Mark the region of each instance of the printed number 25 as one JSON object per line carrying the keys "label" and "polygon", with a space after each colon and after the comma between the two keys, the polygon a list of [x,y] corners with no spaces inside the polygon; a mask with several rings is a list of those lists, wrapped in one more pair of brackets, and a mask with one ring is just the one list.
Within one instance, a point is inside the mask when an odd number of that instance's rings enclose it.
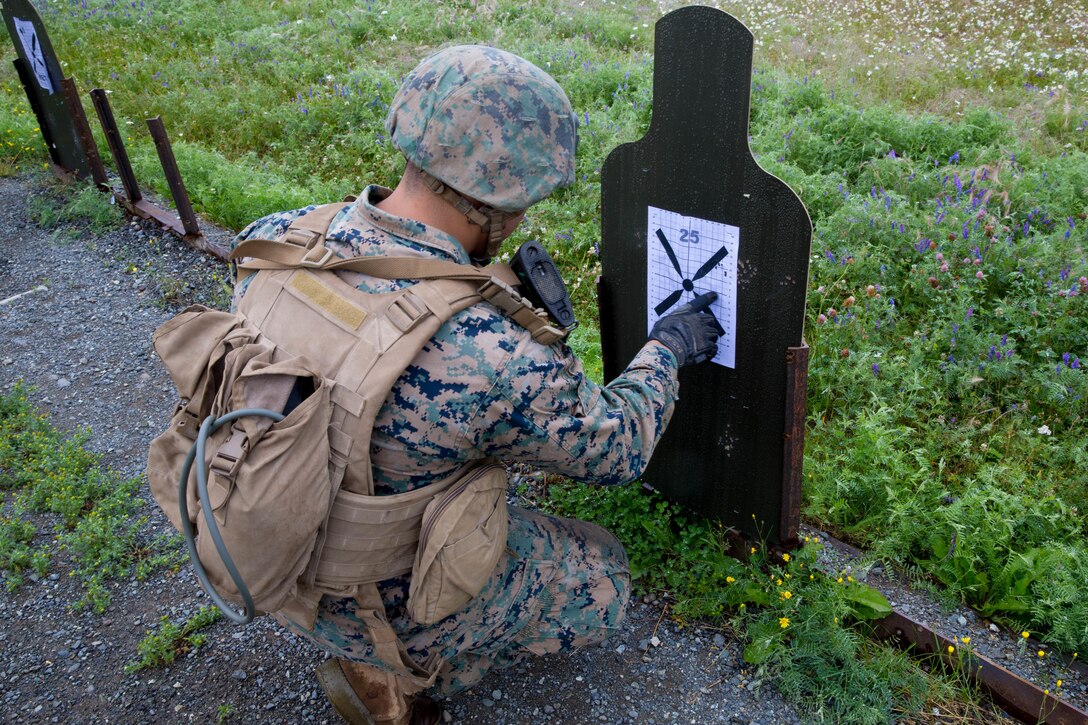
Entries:
{"label": "printed number 25", "polygon": [[699,231],[694,229],[689,230],[687,229],[682,229],[680,235],[680,241],[684,243],[697,244],[699,243]]}

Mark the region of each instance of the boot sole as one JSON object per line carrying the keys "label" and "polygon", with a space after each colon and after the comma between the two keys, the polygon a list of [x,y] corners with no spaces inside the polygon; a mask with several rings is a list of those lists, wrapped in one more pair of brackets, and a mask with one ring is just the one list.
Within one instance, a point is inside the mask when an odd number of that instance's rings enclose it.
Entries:
{"label": "boot sole", "polygon": [[327,698],[341,717],[351,725],[375,725],[375,721],[346,678],[337,659],[328,659],[316,668],[315,674]]}

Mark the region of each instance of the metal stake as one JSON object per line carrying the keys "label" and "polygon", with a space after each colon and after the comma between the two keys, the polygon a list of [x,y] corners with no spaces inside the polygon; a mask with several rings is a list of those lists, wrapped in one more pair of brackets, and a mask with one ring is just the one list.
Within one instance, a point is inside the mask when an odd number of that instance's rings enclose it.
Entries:
{"label": "metal stake", "polygon": [[779,538],[783,546],[796,547],[798,543],[798,532],[800,521],[801,495],[806,408],[807,378],[809,347],[803,341],[801,346],[787,348],[786,414],[785,419],[782,494]]}
{"label": "metal stake", "polygon": [[91,98],[106,136],[108,144],[119,174],[121,178],[128,204],[135,205],[142,200],[142,194],[136,181],[135,176],[109,103],[106,92],[100,88],[90,90]]}
{"label": "metal stake", "polygon": [[89,165],[94,183],[101,188],[108,188],[108,179],[88,122],[81,103],[75,83],[71,78],[63,78],[61,82],[61,88],[69,111],[73,119],[75,128],[80,140]]}
{"label": "metal stake", "polygon": [[199,236],[201,233],[184,184],[180,175],[168,136],[160,116],[146,120],[151,135],[155,143],[159,158],[177,210],[183,225],[185,236]]}

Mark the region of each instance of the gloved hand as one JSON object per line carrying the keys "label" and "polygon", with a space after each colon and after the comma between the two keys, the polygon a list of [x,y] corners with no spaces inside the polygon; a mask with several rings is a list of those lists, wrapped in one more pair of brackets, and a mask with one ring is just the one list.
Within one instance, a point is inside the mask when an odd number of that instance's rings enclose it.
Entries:
{"label": "gloved hand", "polygon": [[717,292],[708,292],[696,297],[690,302],[678,308],[670,314],[662,317],[656,322],[651,330],[649,339],[658,341],[670,349],[676,356],[680,368],[691,363],[700,363],[717,355],[718,323],[708,308],[717,298]]}

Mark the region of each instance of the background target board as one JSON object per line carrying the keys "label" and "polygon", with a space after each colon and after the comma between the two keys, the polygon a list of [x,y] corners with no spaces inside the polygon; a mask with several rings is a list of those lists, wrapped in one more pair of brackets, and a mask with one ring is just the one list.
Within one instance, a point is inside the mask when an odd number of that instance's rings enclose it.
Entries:
{"label": "background target board", "polygon": [[90,175],[90,166],[62,86],[66,80],[43,23],[33,4],[28,0],[1,0],[0,9],[17,57],[13,61],[29,102],[36,116],[53,164],[59,169],[74,173],[81,178]]}
{"label": "background target board", "polygon": [[653,320],[705,290],[718,291],[719,299],[712,310],[723,330],[718,359],[680,370],[680,401],[641,481],[676,501],[758,539],[790,544],[796,537],[799,520],[807,350],[802,339],[812,227],[803,204],[785,183],[760,168],[747,145],[753,37],[740,21],[714,7],[688,6],[666,15],[656,23],[652,121],[643,139],[613,149],[602,168],[602,273],[599,284],[601,336],[606,378],[618,376],[644,343]]}
{"label": "background target board", "polygon": [[730,368],[735,366],[736,312],[736,276],[739,245],[739,229],[734,226],[682,215],[650,206],[648,210],[647,237],[647,334],[660,317],[668,314],[700,294],[711,290],[719,295],[710,308],[718,322],[719,336],[718,352],[711,362]]}

